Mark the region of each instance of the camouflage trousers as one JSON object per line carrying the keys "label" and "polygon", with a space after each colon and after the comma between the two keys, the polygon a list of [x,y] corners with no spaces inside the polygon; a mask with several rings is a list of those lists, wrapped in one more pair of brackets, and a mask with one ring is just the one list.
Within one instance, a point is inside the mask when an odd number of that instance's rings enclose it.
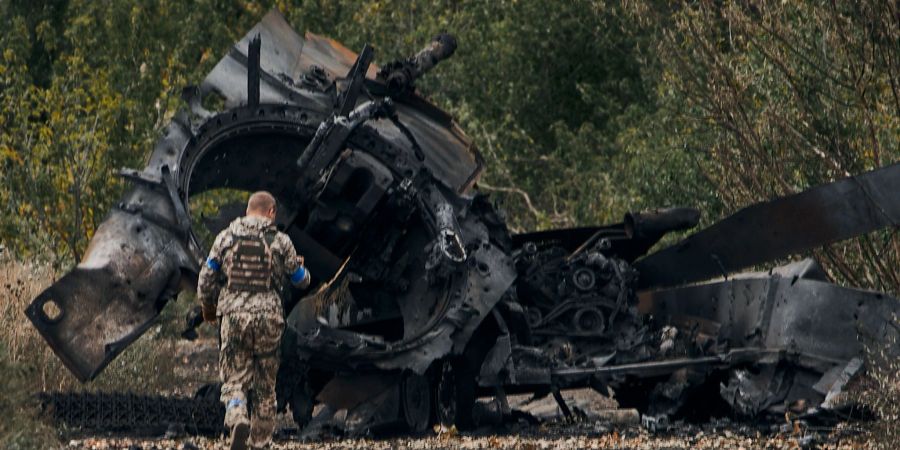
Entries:
{"label": "camouflage trousers", "polygon": [[250,422],[250,445],[255,448],[270,444],[275,424],[276,401],[275,394],[275,381],[279,363],[278,352],[285,322],[280,314],[267,314],[234,312],[222,316],[220,329],[221,343],[219,358],[220,375],[223,382],[220,399],[226,407],[225,426],[230,429],[235,425],[242,422]]}

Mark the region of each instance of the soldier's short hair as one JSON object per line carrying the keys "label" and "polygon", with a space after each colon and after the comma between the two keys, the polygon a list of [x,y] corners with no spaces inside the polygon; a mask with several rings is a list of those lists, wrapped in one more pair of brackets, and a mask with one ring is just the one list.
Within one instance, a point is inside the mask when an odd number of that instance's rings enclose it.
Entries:
{"label": "soldier's short hair", "polygon": [[249,197],[247,207],[247,213],[255,212],[263,214],[276,207],[276,202],[274,196],[270,193],[266,191],[256,191]]}

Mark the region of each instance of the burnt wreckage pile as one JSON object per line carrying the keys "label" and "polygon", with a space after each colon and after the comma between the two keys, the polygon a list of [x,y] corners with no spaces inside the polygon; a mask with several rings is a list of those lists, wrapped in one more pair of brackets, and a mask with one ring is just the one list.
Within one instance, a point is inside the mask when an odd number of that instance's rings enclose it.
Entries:
{"label": "burnt wreckage pile", "polygon": [[[279,406],[289,406],[301,428],[332,423],[337,411],[345,428],[366,431],[398,424],[420,431],[435,422],[471,426],[476,397],[491,395],[508,414],[507,393],[553,394],[563,411],[571,414],[559,390],[590,386],[651,417],[685,414],[716,404],[748,418],[795,409],[805,414],[835,407],[842,387],[863,369],[864,345],[894,345],[898,329],[891,322],[900,302],[883,294],[835,286],[816,263],[808,260],[760,273],[736,273],[810,248],[900,224],[900,165],[894,165],[748,208],[657,253],[646,254],[667,232],[693,228],[700,213],[687,207],[628,214],[620,224],[510,235],[501,216],[475,187],[482,169],[482,159],[455,121],[416,93],[414,81],[455,50],[455,39],[441,34],[418,55],[377,68],[367,45],[358,56],[332,40],[310,34],[298,36],[278,13],[271,13],[228,52],[199,87],[184,89],[189,109],[177,115],[167,127],[143,170],[122,171],[134,184],[97,230],[81,264],[34,299],[26,314],[71,371],[82,380],[92,379],[118,354],[144,332],[181,287],[193,287],[205,250],[192,225],[188,198],[212,189],[269,190],[280,202],[277,220],[319,279],[311,295],[288,292],[288,318],[278,382]],[[235,215],[226,210],[208,227],[215,233]],[[202,105],[211,96],[225,100],[222,111],[209,111]],[[324,404],[315,420],[311,417],[315,404]]]}

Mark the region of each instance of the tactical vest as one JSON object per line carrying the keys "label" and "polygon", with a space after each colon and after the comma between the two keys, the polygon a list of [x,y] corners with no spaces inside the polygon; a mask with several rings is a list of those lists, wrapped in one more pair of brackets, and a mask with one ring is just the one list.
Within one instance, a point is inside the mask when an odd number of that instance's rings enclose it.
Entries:
{"label": "tactical vest", "polygon": [[227,289],[234,291],[257,292],[265,292],[275,289],[273,281],[274,277],[274,266],[273,257],[270,245],[275,236],[265,232],[265,236],[257,235],[242,236],[234,235],[234,243],[226,263]]}

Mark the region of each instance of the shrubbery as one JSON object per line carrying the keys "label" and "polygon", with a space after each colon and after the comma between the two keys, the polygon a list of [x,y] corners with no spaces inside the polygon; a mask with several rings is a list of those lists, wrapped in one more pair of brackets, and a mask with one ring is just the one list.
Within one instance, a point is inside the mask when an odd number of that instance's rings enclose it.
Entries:
{"label": "shrubbery", "polygon": [[[617,221],[625,211],[657,206],[700,206],[706,225],[741,207],[900,160],[900,32],[897,3],[883,0],[852,2],[702,2],[602,1],[386,0],[274,1],[164,0],[99,2],[84,0],[9,0],[0,3],[0,169],[0,243],[24,260],[49,262],[50,266],[3,262],[3,337],[2,370],[28,374],[25,378],[3,377],[6,383],[23,383],[29,389],[68,388],[74,384],[20,314],[26,304],[57,272],[77,261],[104,212],[117,198],[124,184],[113,173],[122,166],[141,167],[161,128],[181,106],[181,86],[198,83],[229,46],[274,6],[297,28],[329,36],[354,49],[373,42],[380,62],[412,54],[441,29],[457,34],[461,44],[456,56],[420,82],[421,91],[454,114],[484,154],[488,168],[480,187],[504,201],[513,231]],[[817,249],[815,253],[838,281],[900,294],[900,238],[896,229]],[[95,385],[156,386],[147,366],[167,361],[133,356],[159,348],[149,335],[122,355]],[[882,396],[872,398],[877,409],[896,420],[898,366],[891,362],[874,373]]]}

